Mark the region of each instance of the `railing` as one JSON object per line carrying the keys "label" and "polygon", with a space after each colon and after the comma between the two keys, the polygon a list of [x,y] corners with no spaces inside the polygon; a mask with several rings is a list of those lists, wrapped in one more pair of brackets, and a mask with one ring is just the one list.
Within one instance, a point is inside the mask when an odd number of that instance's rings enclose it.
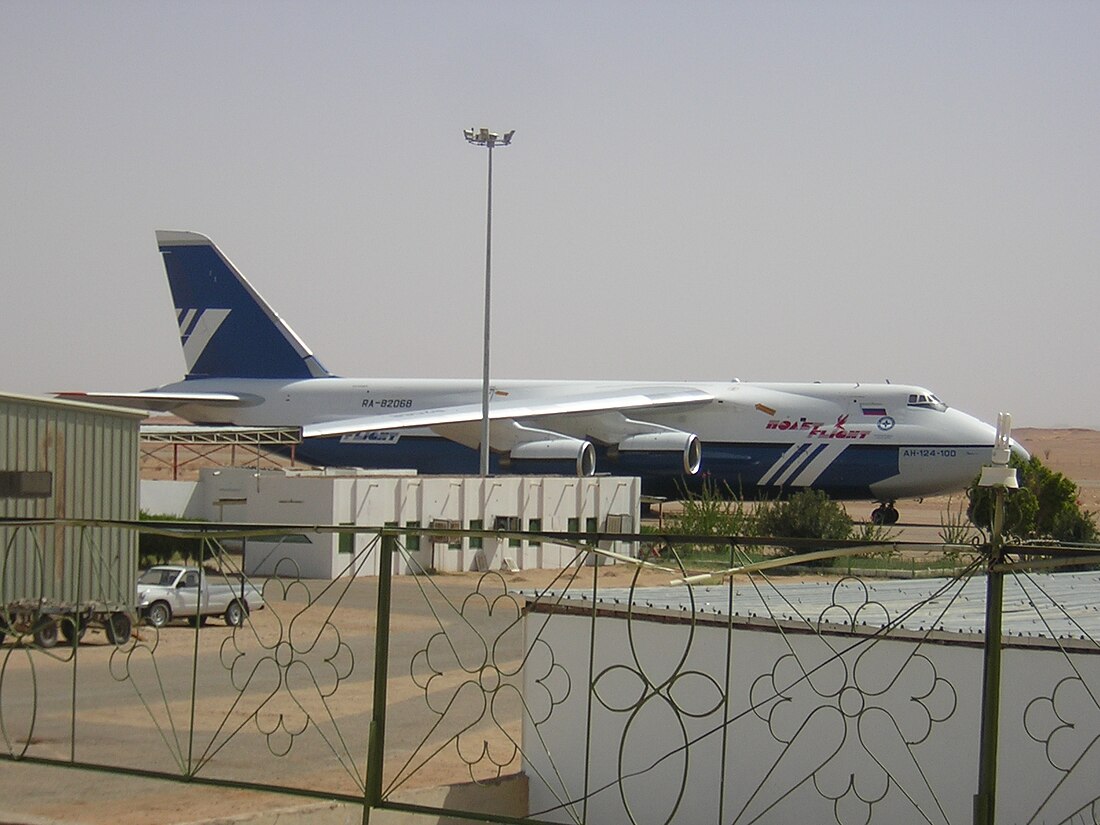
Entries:
{"label": "railing", "polygon": [[[161,628],[140,624],[117,646],[96,631],[43,647],[38,628],[0,612],[6,639],[0,651],[0,757],[341,800],[363,806],[363,819],[382,809],[497,822],[703,823],[784,822],[969,822],[993,809],[1001,822],[1094,822],[1100,812],[1100,653],[1094,619],[1100,602],[1100,574],[1048,576],[1047,570],[1092,564],[1097,548],[1006,546],[994,556],[987,545],[972,548],[953,575],[901,585],[847,575],[861,557],[899,551],[897,545],[789,541],[791,556],[761,556],[761,539],[637,535],[497,533],[431,529],[288,526],[231,529],[209,524],[97,523],[107,527],[200,538],[207,549],[207,582],[241,587],[239,556],[224,549],[245,538],[316,531],[357,535],[342,576],[332,581],[303,580],[289,561],[260,582],[265,608],[252,610],[241,625],[175,621]],[[404,537],[555,542],[576,548],[574,562],[563,570],[396,576],[392,559],[407,556]],[[989,724],[989,658],[981,629],[1007,605],[995,727],[992,798],[975,805],[980,766],[991,764],[981,724]],[[0,521],[7,560],[17,553],[40,525]],[[608,540],[636,541],[650,561],[623,558],[599,549]],[[985,610],[989,571],[1006,578],[1004,601]],[[906,544],[907,557],[942,552],[942,546]],[[688,555],[715,560],[705,574],[683,560]],[[380,576],[359,575],[381,555]]]}

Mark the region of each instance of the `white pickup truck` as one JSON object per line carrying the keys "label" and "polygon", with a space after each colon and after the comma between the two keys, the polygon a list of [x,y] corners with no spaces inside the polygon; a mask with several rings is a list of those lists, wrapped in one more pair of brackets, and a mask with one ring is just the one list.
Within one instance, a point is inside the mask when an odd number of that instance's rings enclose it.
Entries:
{"label": "white pickup truck", "polygon": [[243,579],[228,582],[219,574],[200,574],[198,567],[159,565],[145,570],[137,580],[137,609],[144,621],[155,627],[162,627],[175,618],[188,618],[193,624],[202,625],[209,616],[221,616],[227,625],[241,626],[249,613],[264,607],[261,593],[255,586]]}

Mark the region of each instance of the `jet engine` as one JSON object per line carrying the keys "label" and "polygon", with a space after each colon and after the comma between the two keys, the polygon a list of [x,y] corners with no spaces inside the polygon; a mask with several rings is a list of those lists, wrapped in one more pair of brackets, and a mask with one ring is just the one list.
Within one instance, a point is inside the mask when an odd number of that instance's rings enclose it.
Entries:
{"label": "jet engine", "polygon": [[613,472],[625,474],[695,475],[701,467],[701,442],[697,435],[681,431],[667,430],[668,431],[641,433],[623,438],[608,454],[614,465]]}
{"label": "jet engine", "polygon": [[596,460],[595,450],[590,441],[566,437],[560,437],[521,443],[512,448],[501,460],[501,467],[508,472],[519,474],[552,474],[586,476],[591,476],[595,474]]}

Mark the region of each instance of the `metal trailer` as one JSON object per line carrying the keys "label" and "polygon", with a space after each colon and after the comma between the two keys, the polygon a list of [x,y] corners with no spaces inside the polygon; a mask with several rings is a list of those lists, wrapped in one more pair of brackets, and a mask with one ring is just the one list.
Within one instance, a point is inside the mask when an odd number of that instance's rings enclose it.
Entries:
{"label": "metal trailer", "polygon": [[52,647],[61,638],[75,644],[91,626],[100,625],[116,645],[129,638],[136,616],[135,595],[138,555],[136,530],[107,522],[136,522],[138,517],[138,470],[140,413],[116,408],[0,394],[0,642],[9,634],[21,641],[29,638],[40,647]]}

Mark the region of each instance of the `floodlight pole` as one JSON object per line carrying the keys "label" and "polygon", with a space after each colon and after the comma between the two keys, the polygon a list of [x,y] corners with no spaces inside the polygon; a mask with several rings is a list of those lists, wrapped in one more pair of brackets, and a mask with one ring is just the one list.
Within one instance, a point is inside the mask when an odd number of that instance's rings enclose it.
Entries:
{"label": "floodlight pole", "polygon": [[481,441],[480,446],[480,475],[486,478],[489,474],[489,411],[491,287],[491,229],[492,207],[492,154],[496,145],[506,146],[510,144],[514,130],[501,135],[490,131],[484,127],[464,131],[465,140],[474,145],[485,146],[488,150],[487,205],[485,282],[484,291],[484,326]]}

